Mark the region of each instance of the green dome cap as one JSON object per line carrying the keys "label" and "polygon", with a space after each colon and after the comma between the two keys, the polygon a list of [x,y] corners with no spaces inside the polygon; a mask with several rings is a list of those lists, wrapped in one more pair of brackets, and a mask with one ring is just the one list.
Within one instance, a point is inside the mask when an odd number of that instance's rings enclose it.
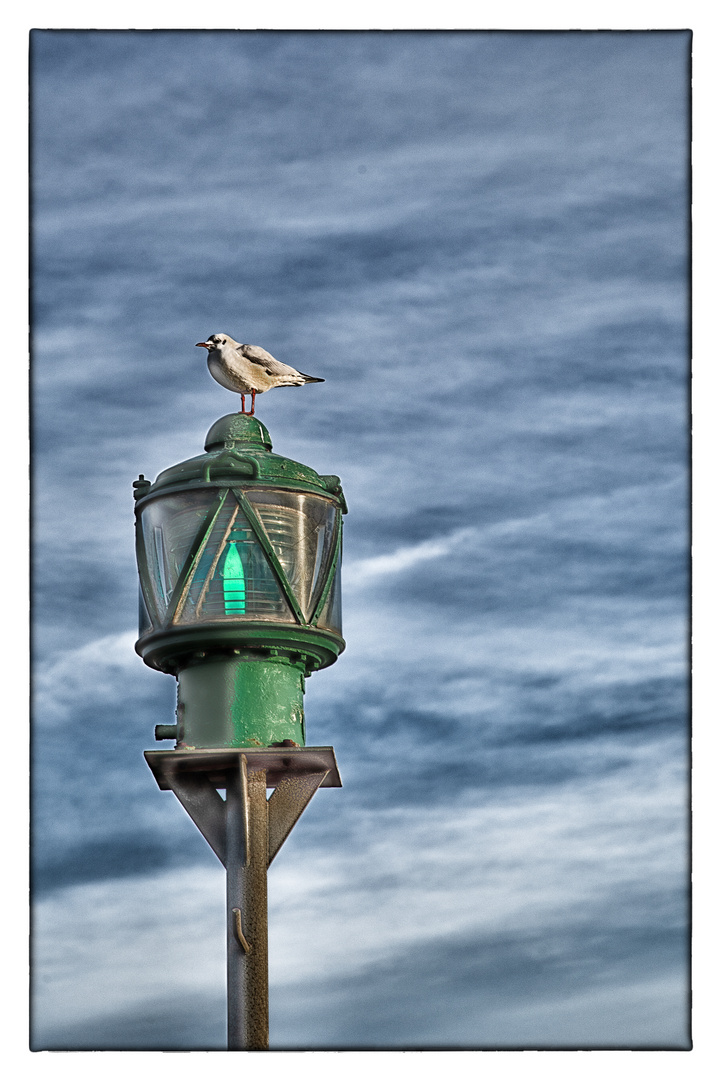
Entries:
{"label": "green dome cap", "polygon": [[272,442],[268,431],[264,424],[253,416],[240,413],[231,413],[217,420],[210,429],[206,437],[204,448],[207,452],[220,449],[264,449],[270,451],[272,447]]}

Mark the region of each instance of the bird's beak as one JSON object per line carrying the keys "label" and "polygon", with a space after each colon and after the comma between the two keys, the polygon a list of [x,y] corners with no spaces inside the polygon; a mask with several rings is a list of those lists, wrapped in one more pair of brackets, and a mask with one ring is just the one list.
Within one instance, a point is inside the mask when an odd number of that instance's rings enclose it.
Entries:
{"label": "bird's beak", "polygon": [[210,350],[213,346],[208,342],[198,342],[200,343],[196,343],[196,347],[204,347]]}

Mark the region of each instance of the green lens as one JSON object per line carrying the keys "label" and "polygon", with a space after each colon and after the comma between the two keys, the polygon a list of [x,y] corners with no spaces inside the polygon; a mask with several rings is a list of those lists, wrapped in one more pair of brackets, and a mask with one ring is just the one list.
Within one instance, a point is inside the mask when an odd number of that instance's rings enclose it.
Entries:
{"label": "green lens", "polygon": [[225,613],[245,613],[245,576],[241,558],[235,543],[231,542],[228,547],[222,570]]}

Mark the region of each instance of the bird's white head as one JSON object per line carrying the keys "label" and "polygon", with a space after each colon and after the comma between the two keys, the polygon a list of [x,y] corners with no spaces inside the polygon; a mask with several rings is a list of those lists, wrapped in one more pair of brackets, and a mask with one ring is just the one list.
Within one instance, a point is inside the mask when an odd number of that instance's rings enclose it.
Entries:
{"label": "bird's white head", "polygon": [[218,349],[232,340],[227,334],[217,333],[212,335],[205,341],[196,343],[196,347],[203,347],[211,351],[215,349]]}

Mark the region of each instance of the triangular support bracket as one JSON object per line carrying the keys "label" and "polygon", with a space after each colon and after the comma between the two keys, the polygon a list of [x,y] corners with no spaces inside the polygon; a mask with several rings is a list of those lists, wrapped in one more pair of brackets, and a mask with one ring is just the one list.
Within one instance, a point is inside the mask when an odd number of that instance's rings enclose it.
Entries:
{"label": "triangular support bracket", "polygon": [[[271,863],[319,787],[342,787],[333,747],[261,748],[145,751],[145,757],[161,790],[172,790],[222,864],[227,867],[227,821],[226,802],[218,792],[227,787],[229,776],[241,774],[242,797],[247,808],[247,774],[264,771],[266,787],[274,789],[267,802],[268,826],[267,867]],[[245,846],[247,855],[249,841],[248,814],[246,810]]]}

